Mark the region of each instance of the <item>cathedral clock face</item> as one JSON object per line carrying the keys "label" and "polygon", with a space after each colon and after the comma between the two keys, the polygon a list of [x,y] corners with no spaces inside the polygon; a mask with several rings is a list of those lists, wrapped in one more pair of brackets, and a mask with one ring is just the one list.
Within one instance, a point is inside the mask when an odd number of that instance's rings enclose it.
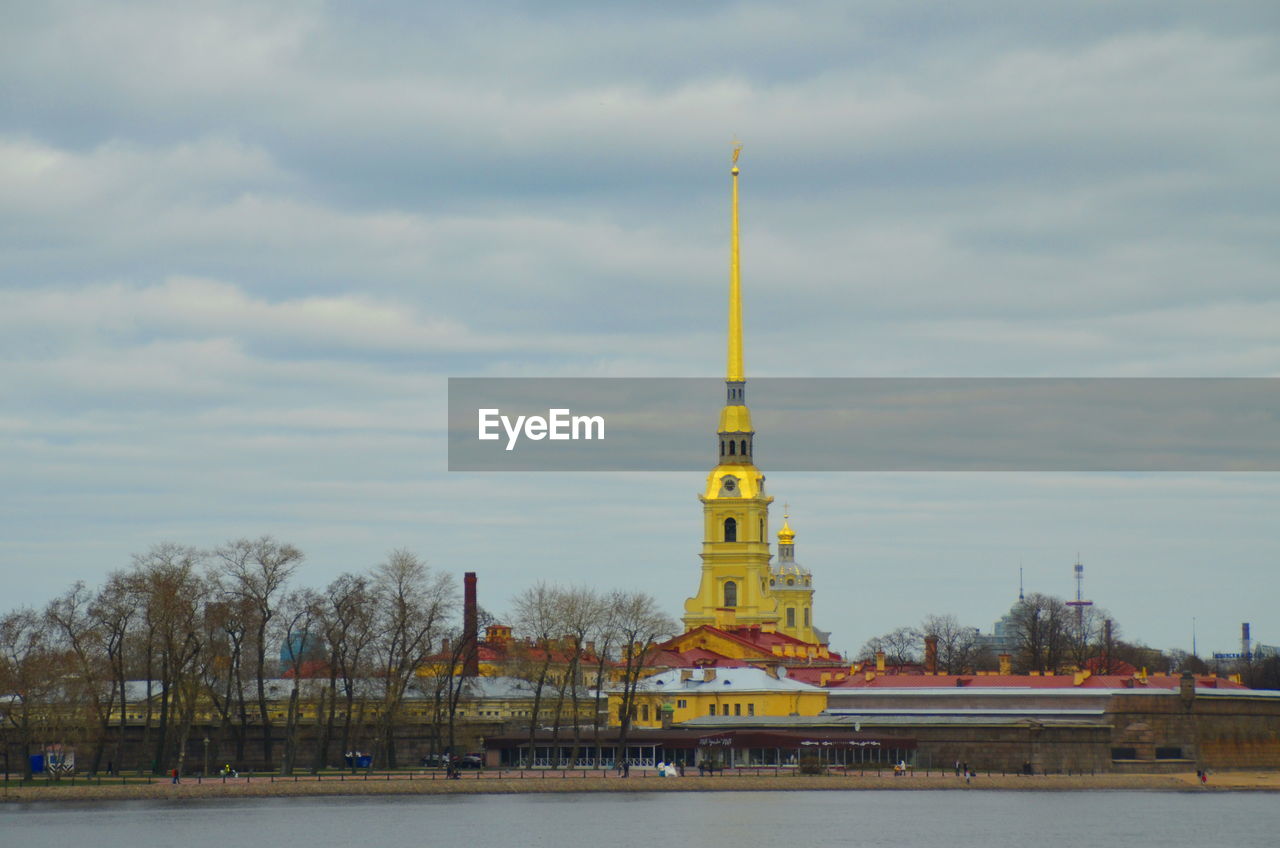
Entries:
{"label": "cathedral clock face", "polygon": [[722,483],[724,491],[731,493],[735,491],[736,487],[736,483],[734,477],[725,477]]}

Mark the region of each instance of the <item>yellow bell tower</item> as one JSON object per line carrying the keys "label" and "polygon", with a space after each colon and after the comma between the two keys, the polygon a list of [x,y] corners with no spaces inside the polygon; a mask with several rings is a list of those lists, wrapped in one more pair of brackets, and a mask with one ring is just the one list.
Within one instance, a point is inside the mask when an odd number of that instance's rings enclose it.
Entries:
{"label": "yellow bell tower", "polygon": [[795,533],[791,528],[784,504],[784,524],[777,534],[778,556],[770,575],[770,588],[779,605],[779,620],[777,631],[811,644],[827,644],[829,634],[814,627],[812,617],[813,597],[812,574],[795,560]]}
{"label": "yellow bell tower", "polygon": [[726,627],[758,625],[770,630],[778,624],[778,604],[769,591],[770,563],[768,528],[768,508],[773,499],[764,492],[765,476],[753,465],[753,429],[749,410],[745,403],[745,380],[743,364],[739,248],[738,181],[740,145],[734,148],[732,169],[731,241],[726,398],[717,433],[718,463],[708,476],[705,491],[700,497],[704,514],[704,534],[701,579],[697,595],[686,601],[684,623],[687,631],[703,625]]}

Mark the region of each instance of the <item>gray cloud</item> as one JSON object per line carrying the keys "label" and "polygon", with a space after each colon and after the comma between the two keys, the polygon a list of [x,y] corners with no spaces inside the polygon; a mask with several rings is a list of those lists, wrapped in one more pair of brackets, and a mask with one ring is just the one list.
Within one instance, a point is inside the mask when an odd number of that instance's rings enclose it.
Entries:
{"label": "gray cloud", "polygon": [[[212,545],[229,536],[274,531],[307,548],[317,582],[407,544],[446,568],[475,568],[496,588],[534,578],[597,579],[600,551],[614,551],[606,583],[626,573],[676,611],[696,572],[698,479],[522,476],[495,488],[487,475],[444,475],[444,376],[706,376],[721,370],[728,139],[746,140],[743,180],[748,371],[757,376],[1274,376],[1280,373],[1280,297],[1275,294],[1280,67],[1274,4],[1074,4],[1053,9],[1000,1],[944,10],[885,2],[786,9],[760,3],[650,4],[643,10],[594,4],[317,6],[309,3],[45,3],[8,10],[0,48],[0,445],[0,573],[14,602],[39,602],[74,576],[92,581],[160,538]],[[1068,591],[1069,562],[1081,547],[1098,601],[1120,613],[1130,633],[1164,645],[1182,641],[1190,615],[1216,622],[1228,645],[1237,620],[1271,616],[1252,599],[1275,595],[1274,483],[1267,477],[773,476],[773,490],[796,503],[806,560],[822,582],[825,617],[846,647],[922,613],[949,608],[977,624],[998,616],[1011,596],[1008,575],[1022,559],[1051,591]]]}

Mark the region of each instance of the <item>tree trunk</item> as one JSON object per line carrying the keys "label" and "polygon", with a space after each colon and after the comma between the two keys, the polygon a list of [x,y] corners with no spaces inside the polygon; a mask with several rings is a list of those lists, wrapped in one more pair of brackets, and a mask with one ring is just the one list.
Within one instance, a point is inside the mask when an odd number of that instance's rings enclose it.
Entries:
{"label": "tree trunk", "polygon": [[526,766],[532,767],[535,759],[536,733],[543,689],[545,684],[550,659],[544,661],[536,680],[528,730],[528,744]]}
{"label": "tree trunk", "polygon": [[296,736],[298,709],[299,693],[295,677],[295,684],[291,690],[287,713],[281,774],[287,776],[292,775],[296,752]]}
{"label": "tree trunk", "polygon": [[158,737],[154,748],[152,771],[155,775],[160,773],[165,761],[164,754],[167,739],[170,690],[167,667],[162,666],[161,696],[159,725],[157,729]]}
{"label": "tree trunk", "polygon": [[[149,630],[147,639],[148,645],[146,652],[145,671],[146,675],[145,702],[142,749],[145,758],[149,749],[153,711],[153,690],[152,686],[153,672],[153,650],[151,643],[153,636],[153,631]],[[156,773],[159,765],[153,760],[150,766],[150,771]]]}
{"label": "tree trunk", "polygon": [[259,627],[258,634],[256,679],[259,711],[262,727],[262,750],[265,770],[272,770],[273,749],[272,730],[270,715],[265,692],[266,647],[265,649],[266,627],[265,622]]}
{"label": "tree trunk", "polygon": [[314,762],[314,770],[319,771],[327,766],[329,753],[336,717],[336,679],[331,674],[328,687],[321,690],[321,699],[317,709],[317,724],[319,736],[316,747],[316,756]]}

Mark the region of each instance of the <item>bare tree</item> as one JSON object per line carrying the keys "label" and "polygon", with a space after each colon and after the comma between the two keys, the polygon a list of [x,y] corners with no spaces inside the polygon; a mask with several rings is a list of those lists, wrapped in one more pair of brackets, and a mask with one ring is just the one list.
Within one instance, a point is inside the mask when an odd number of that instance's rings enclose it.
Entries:
{"label": "bare tree", "polygon": [[283,630],[291,682],[286,718],[286,724],[281,772],[285,776],[292,775],[297,756],[301,689],[309,657],[317,637],[318,622],[322,613],[322,602],[320,596],[310,590],[304,589],[292,593],[286,597],[282,605]]}
{"label": "bare tree", "polygon": [[[1187,670],[1197,675],[1209,673],[1211,669],[1202,659],[1188,652],[1178,649],[1164,651],[1166,669],[1171,674],[1177,674]],[[1250,684],[1252,688],[1275,688],[1277,687],[1254,686]]]}
{"label": "bare tree", "polygon": [[101,637],[106,663],[113,681],[113,697],[107,701],[107,714],[112,713],[114,701],[118,700],[119,713],[114,752],[107,771],[112,772],[121,767],[127,716],[127,679],[126,660],[129,635],[137,613],[129,577],[126,572],[112,572],[91,605],[90,613],[96,622]]}
{"label": "bare tree", "polygon": [[557,718],[556,727],[560,725],[559,718],[566,688],[569,694],[573,739],[570,757],[570,767],[577,761],[581,741],[581,702],[585,680],[583,672],[584,661],[596,660],[589,649],[594,647],[592,637],[608,615],[608,606],[605,599],[596,591],[588,587],[574,587],[562,593],[560,618],[564,625],[568,641],[565,660],[567,666],[556,709]]}
{"label": "bare tree", "polygon": [[653,596],[640,592],[615,591],[609,595],[608,613],[614,622],[622,651],[620,674],[621,694],[620,701],[618,753],[619,761],[624,762],[627,755],[627,741],[631,725],[637,687],[651,661],[653,644],[674,634],[678,625],[659,606]]}
{"label": "bare tree", "polygon": [[[472,640],[466,630],[466,622],[460,622],[443,639],[444,645],[436,658],[424,669],[426,673],[419,689],[432,700],[432,715],[438,743],[440,724],[444,725],[444,752],[450,756],[455,754],[457,739],[457,714],[462,699],[474,691],[474,683],[467,673],[468,663],[478,652],[478,639]],[[492,616],[482,608],[476,607],[476,632],[483,632],[493,621]],[[433,744],[433,752],[438,747]]]}
{"label": "bare tree", "polygon": [[105,634],[90,611],[94,595],[78,580],[72,587],[47,605],[45,615],[51,627],[51,634],[58,648],[69,660],[72,673],[66,680],[63,709],[68,709],[72,703],[82,704],[87,713],[82,731],[84,739],[92,741],[93,749],[89,771],[96,773],[100,766],[106,743],[114,692],[111,668],[106,655]]}
{"label": "bare tree", "polygon": [[978,628],[962,625],[954,615],[929,615],[922,621],[920,630],[926,637],[931,636],[937,639],[937,656],[939,671],[948,674],[971,673],[983,663],[985,652],[978,637],[979,633]]}
{"label": "bare tree", "polygon": [[269,769],[273,760],[273,730],[266,694],[268,635],[289,579],[304,558],[302,552],[290,545],[278,542],[268,535],[255,540],[243,539],[232,541],[214,551],[221,562],[219,577],[223,594],[243,602],[253,613],[252,629],[255,654],[255,672],[259,717],[262,727],[262,746],[264,762]]}
{"label": "bare tree", "polygon": [[593,715],[592,728],[594,749],[598,751],[600,747],[600,732],[602,725],[608,725],[607,697],[606,688],[609,684],[609,673],[612,660],[624,638],[621,634],[617,623],[611,613],[611,601],[610,596],[605,595],[600,598],[602,607],[599,617],[589,632],[595,645],[594,666],[589,684],[593,693]]}
{"label": "bare tree", "polygon": [[396,767],[395,729],[409,684],[427,660],[456,608],[456,591],[451,574],[433,574],[411,551],[395,550],[375,571],[374,589],[377,602],[380,637],[374,643],[383,689],[378,718],[378,733],[375,742],[375,757],[390,768]]}
{"label": "bare tree", "polygon": [[540,581],[516,597],[513,602],[515,632],[523,637],[522,642],[512,646],[514,656],[513,673],[530,683],[533,699],[529,716],[526,764],[532,766],[535,758],[535,740],[545,689],[550,679],[552,661],[551,642],[562,629],[560,597],[560,589]]}
{"label": "bare tree", "polygon": [[1147,645],[1115,638],[1110,653],[1111,658],[1128,664],[1138,669],[1163,669],[1169,662],[1164,653]]}
{"label": "bare tree", "polygon": [[50,717],[50,707],[56,698],[61,668],[61,659],[52,648],[47,619],[24,607],[0,617],[0,691],[7,700],[3,710],[6,752],[10,737],[15,739],[20,752],[24,780],[32,779],[31,758],[36,741]]}
{"label": "bare tree", "polygon": [[321,626],[327,648],[328,684],[319,709],[325,716],[316,751],[316,769],[327,765],[329,748],[334,737],[337,708],[337,683],[341,679],[344,701],[341,749],[344,754],[354,750],[352,735],[353,729],[363,725],[363,697],[360,701],[361,713],[357,717],[356,704],[357,689],[367,676],[369,648],[376,634],[373,595],[368,577],[346,573],[336,578],[326,589],[322,605]]}
{"label": "bare tree", "polygon": [[[1076,606],[1067,612],[1066,654],[1069,662],[1077,668],[1084,668],[1088,661],[1102,655],[1109,656],[1111,645],[1105,645],[1105,622],[1111,619],[1110,614],[1104,609],[1094,606]],[[1113,628],[1112,641],[1118,635]]]}
{"label": "bare tree", "polygon": [[869,640],[863,646],[861,654],[864,660],[873,660],[877,652],[883,651],[887,665],[899,666],[918,662],[920,646],[922,642],[922,633],[910,627],[901,627]]}
{"label": "bare tree", "polygon": [[[203,607],[208,595],[207,585],[196,572],[202,557],[195,549],[170,543],[153,546],[147,554],[135,556],[132,580],[134,593],[139,599],[145,626],[149,697],[151,675],[158,670],[156,680],[160,683],[159,718],[153,750],[152,770],[159,772],[169,761],[169,751],[173,750],[177,768],[181,771],[185,766],[186,743],[200,687],[198,676],[200,655],[204,647],[202,627]],[[150,729],[151,700],[148,696],[147,730]]]}
{"label": "bare tree", "polygon": [[1243,682],[1251,688],[1275,690],[1280,688],[1280,655],[1273,653],[1253,658],[1242,672]]}
{"label": "bare tree", "polygon": [[1051,673],[1058,670],[1066,660],[1069,643],[1070,611],[1061,599],[1039,593],[1029,593],[1015,605],[1012,611],[1011,629],[1017,646],[1017,658],[1018,670]]}
{"label": "bare tree", "polygon": [[219,591],[206,607],[205,618],[205,640],[211,646],[202,668],[207,695],[220,720],[216,749],[221,750],[228,733],[234,738],[234,759],[239,763],[245,759],[249,718],[248,713],[247,688],[244,676],[244,656],[247,642],[251,635],[249,629],[255,617],[253,606],[242,598],[227,596]]}

